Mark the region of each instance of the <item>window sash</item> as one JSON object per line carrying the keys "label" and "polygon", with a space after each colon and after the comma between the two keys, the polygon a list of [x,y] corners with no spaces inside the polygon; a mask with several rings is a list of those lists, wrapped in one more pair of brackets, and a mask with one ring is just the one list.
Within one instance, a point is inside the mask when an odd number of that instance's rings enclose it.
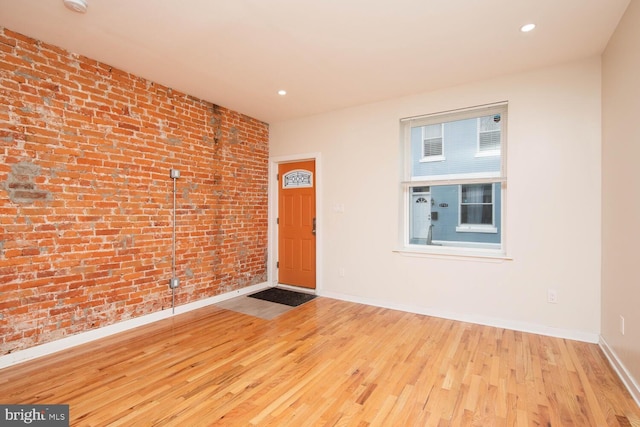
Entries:
{"label": "window sash", "polygon": [[418,177],[415,179],[401,182],[402,187],[405,188],[423,186],[459,185],[474,184],[486,184],[499,183],[506,188],[507,179],[503,176],[477,176],[469,175],[467,176],[454,178],[450,177],[442,179],[428,179],[424,177]]}
{"label": "window sash", "polygon": [[[403,154],[404,162],[403,166],[404,182],[418,181],[423,182],[437,182],[458,183],[475,182],[467,179],[488,178],[505,182],[507,178],[506,159],[507,153],[505,141],[507,141],[507,105],[506,101],[494,104],[453,111],[447,111],[429,115],[412,117],[401,119],[403,135]],[[411,133],[411,128],[431,126],[435,129],[437,124],[443,127],[444,123],[474,118],[478,118],[497,114],[501,115],[500,138],[500,146],[498,150],[487,150],[484,155],[495,153],[500,155],[500,170],[496,172],[486,173],[482,176],[474,174],[470,174],[419,176],[412,176]],[[431,158],[444,160],[444,155]],[[444,131],[442,131],[443,143],[443,155],[444,153]],[[430,157],[423,157],[423,160],[429,161]]]}

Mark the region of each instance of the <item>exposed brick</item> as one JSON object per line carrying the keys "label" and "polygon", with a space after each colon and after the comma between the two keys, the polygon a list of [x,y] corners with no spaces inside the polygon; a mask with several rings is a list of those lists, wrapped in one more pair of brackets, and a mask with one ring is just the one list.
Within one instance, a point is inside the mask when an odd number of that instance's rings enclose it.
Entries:
{"label": "exposed brick", "polygon": [[177,273],[182,282],[176,292],[176,304],[184,304],[266,280],[268,133],[268,124],[92,60],[0,27],[0,260],[0,281],[2,288],[0,327],[0,355],[166,308],[172,303],[168,281],[172,274],[172,187],[169,168],[179,169],[182,177],[177,180]]}

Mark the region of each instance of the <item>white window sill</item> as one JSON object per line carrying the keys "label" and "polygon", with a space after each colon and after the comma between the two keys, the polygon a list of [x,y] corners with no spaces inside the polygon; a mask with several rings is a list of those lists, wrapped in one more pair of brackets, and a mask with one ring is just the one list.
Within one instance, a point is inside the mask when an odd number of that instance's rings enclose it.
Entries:
{"label": "white window sill", "polygon": [[445,161],[446,159],[444,155],[439,155],[441,156],[434,156],[424,157],[419,160],[420,163],[432,162],[436,162]]}
{"label": "white window sill", "polygon": [[502,250],[494,250],[468,249],[457,247],[431,247],[409,246],[392,251],[402,256],[424,258],[454,259],[465,260],[473,260],[485,262],[495,262],[512,261],[513,259],[505,254]]}
{"label": "white window sill", "polygon": [[498,231],[496,227],[490,226],[482,226],[466,225],[456,227],[456,232],[465,233],[478,233],[497,234]]}
{"label": "white window sill", "polygon": [[499,156],[501,155],[501,151],[499,150],[490,150],[486,151],[477,152],[474,157],[490,157]]}

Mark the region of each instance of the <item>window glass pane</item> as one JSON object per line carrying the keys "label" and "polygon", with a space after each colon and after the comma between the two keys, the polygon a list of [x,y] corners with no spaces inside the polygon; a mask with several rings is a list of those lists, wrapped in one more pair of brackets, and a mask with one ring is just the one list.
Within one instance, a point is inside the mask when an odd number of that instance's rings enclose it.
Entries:
{"label": "window glass pane", "polygon": [[461,191],[461,199],[462,203],[492,203],[492,184],[474,184],[472,185],[463,185]]}
{"label": "window glass pane", "polygon": [[461,224],[485,224],[490,225],[493,223],[492,218],[492,205],[461,205]]}
{"label": "window glass pane", "polygon": [[435,125],[431,125],[423,126],[424,137],[425,139],[436,138],[440,138],[442,135],[442,126],[441,124],[437,124]]}
{"label": "window glass pane", "polygon": [[501,114],[496,114],[494,115],[484,116],[479,118],[480,123],[479,126],[480,126],[479,130],[480,132],[493,131],[501,131]]}
{"label": "window glass pane", "polygon": [[411,188],[410,193],[411,197],[409,213],[409,245],[470,247],[477,248],[499,249],[501,242],[501,184],[497,182],[492,184],[416,186]]}
{"label": "window glass pane", "polygon": [[436,139],[424,139],[423,157],[436,156],[441,156],[443,153],[442,141],[441,137]]}
{"label": "window glass pane", "polygon": [[420,193],[429,192],[429,187],[427,186],[415,186],[417,187],[412,187],[412,192],[416,192]]}
{"label": "window glass pane", "polygon": [[[496,156],[477,157],[478,149],[480,128],[484,126],[489,131],[485,137],[484,147],[490,151],[499,148],[500,140],[499,132],[495,132],[495,128],[501,128],[502,119],[498,124],[494,122],[494,115],[479,118],[478,117],[460,120],[448,121],[441,124],[425,126],[416,126],[411,128],[411,176],[423,179],[443,179],[455,175],[492,176],[499,176],[501,169],[501,157],[498,151]],[[433,132],[438,128],[442,128],[442,144],[437,140],[425,140],[424,135]],[[446,151],[446,161],[425,162],[420,160],[429,155],[441,155]],[[440,144],[442,151],[438,152],[434,144]],[[429,141],[428,148],[425,147]]]}

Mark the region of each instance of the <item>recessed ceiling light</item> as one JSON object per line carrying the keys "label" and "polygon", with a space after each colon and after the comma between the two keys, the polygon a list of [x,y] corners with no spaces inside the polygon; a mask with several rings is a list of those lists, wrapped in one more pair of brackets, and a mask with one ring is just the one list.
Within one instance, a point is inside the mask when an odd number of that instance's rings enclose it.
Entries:
{"label": "recessed ceiling light", "polygon": [[536,25],[532,23],[524,25],[523,25],[520,30],[523,32],[529,32],[536,28]]}
{"label": "recessed ceiling light", "polygon": [[279,90],[277,93],[279,94],[277,95],[284,96],[287,94],[286,90],[281,90],[283,89]]}
{"label": "recessed ceiling light", "polygon": [[69,9],[75,12],[82,13],[86,13],[88,5],[86,0],[63,0],[64,5]]}

